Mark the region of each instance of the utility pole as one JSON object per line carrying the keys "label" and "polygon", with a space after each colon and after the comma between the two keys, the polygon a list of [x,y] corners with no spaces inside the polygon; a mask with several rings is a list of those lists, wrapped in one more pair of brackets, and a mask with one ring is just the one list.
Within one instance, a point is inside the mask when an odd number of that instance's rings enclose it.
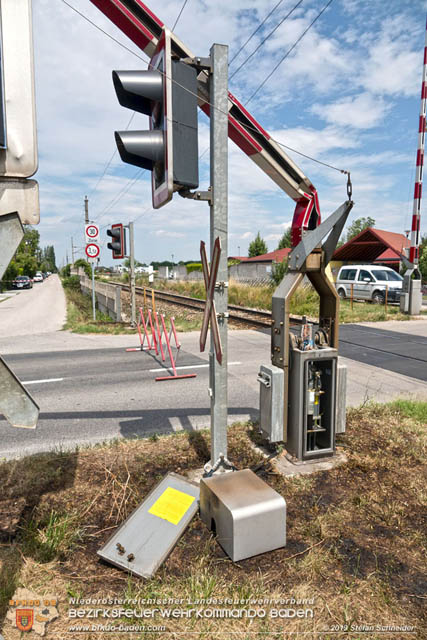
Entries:
{"label": "utility pole", "polygon": [[73,237],[71,237],[71,247],[72,259],[72,263],[74,267],[74,261],[75,263],[74,256],[74,252]]}
{"label": "utility pole", "polygon": [[228,398],[227,377],[228,353],[227,342],[228,318],[228,153],[228,45],[214,44],[210,51],[211,68],[210,79],[211,124],[210,129],[210,180],[212,196],[210,204],[210,242],[211,264],[215,240],[219,236],[221,244],[221,252],[214,295],[214,301],[218,317],[219,331],[223,351],[221,364],[216,360],[213,334],[211,329],[210,367],[211,393],[211,465],[215,465],[222,455],[227,459],[227,438]]}
{"label": "utility pole", "polygon": [[89,224],[88,204],[88,199],[86,195],[84,200],[85,210],[85,223],[86,225]]}
{"label": "utility pole", "polygon": [[129,257],[130,263],[130,279],[131,301],[131,326],[136,326],[136,309],[135,286],[135,268],[134,245],[134,223],[130,221],[128,227],[129,231],[129,249],[130,253]]}

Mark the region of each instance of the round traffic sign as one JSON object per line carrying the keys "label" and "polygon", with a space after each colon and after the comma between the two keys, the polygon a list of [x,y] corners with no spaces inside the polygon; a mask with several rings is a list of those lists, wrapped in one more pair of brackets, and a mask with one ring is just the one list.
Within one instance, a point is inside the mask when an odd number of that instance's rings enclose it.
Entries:
{"label": "round traffic sign", "polygon": [[90,258],[97,258],[100,252],[99,246],[97,244],[92,243],[88,244],[87,244],[85,249],[86,255]]}
{"label": "round traffic sign", "polygon": [[87,224],[86,227],[85,232],[86,230],[86,236],[91,239],[94,239],[98,237],[99,233],[99,228],[97,225],[93,224]]}

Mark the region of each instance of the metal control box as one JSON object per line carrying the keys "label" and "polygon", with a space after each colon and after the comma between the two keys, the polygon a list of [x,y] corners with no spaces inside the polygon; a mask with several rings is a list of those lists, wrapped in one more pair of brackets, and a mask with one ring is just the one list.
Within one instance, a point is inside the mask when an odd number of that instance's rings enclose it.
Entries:
{"label": "metal control box", "polygon": [[200,480],[200,516],[210,530],[217,534],[217,540],[227,554],[234,562],[285,546],[286,542],[286,501],[279,494],[249,469],[220,474]]}
{"label": "metal control box", "polygon": [[[288,406],[288,438],[286,446],[287,451],[299,460],[307,460],[334,455],[335,445],[337,361],[338,355],[337,350],[329,347],[318,349],[302,351],[296,348],[290,350],[290,368]],[[319,387],[317,391],[313,387],[312,378],[319,380]]]}
{"label": "metal control box", "polygon": [[260,383],[260,429],[263,435],[272,443],[283,441],[284,437],[283,433],[284,399],[284,370],[273,365],[261,365],[258,380]]}
{"label": "metal control box", "polygon": [[406,272],[403,279],[400,300],[400,311],[412,315],[420,315],[422,303],[421,280],[419,274],[414,273],[414,268]]}

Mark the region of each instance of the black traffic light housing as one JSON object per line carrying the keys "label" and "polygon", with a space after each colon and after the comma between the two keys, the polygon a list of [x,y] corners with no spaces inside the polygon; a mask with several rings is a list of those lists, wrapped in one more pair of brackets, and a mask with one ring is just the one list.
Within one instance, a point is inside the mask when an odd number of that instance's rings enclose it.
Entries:
{"label": "black traffic light housing", "polygon": [[107,231],[107,235],[111,237],[112,241],[107,244],[107,247],[112,250],[112,257],[115,259],[121,259],[125,257],[126,253],[126,248],[125,231],[122,223],[114,224]]}
{"label": "black traffic light housing", "polygon": [[171,33],[164,28],[147,71],[113,71],[113,82],[119,102],[122,106],[148,115],[150,129],[145,131],[115,131],[116,142],[122,161],[152,171],[152,199],[154,208],[159,208],[171,200],[174,190],[198,188],[198,133],[197,110],[197,71],[192,67],[171,57]]}

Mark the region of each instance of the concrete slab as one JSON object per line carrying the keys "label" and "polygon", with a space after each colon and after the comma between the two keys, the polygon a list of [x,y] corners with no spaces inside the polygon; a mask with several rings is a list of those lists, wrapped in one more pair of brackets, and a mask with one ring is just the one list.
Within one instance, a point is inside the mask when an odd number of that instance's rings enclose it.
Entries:
{"label": "concrete slab", "polygon": [[320,471],[329,470],[347,462],[347,457],[344,452],[337,450],[335,455],[324,458],[311,461],[297,461],[288,454],[281,455],[280,457],[272,459],[272,465],[276,472],[286,476],[310,475],[311,474]]}

